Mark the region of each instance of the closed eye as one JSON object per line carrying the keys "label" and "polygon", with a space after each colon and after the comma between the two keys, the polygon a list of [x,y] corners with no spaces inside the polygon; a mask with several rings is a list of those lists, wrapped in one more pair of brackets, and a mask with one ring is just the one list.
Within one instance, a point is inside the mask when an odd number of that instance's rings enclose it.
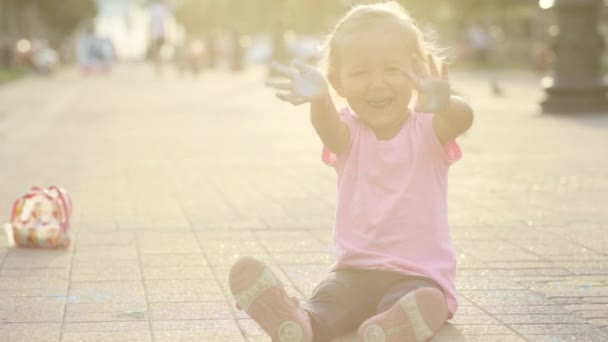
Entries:
{"label": "closed eye", "polygon": [[357,71],[351,72],[350,76],[362,76],[367,74],[368,73],[367,70],[359,70]]}

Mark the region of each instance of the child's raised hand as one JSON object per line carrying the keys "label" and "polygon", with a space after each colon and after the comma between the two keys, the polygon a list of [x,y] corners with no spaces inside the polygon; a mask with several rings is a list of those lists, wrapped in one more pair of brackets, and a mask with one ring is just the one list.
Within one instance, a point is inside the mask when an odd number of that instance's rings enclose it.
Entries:
{"label": "child's raised hand", "polygon": [[424,63],[418,55],[412,57],[413,59],[412,64],[414,71],[410,70],[402,70],[411,81],[418,92],[418,99],[415,108],[419,111],[432,113],[436,113],[444,111],[449,107],[451,98],[451,89],[448,77],[448,70],[447,65],[441,63],[439,68],[432,55],[428,55],[428,60],[429,70],[425,67]]}
{"label": "child's raised hand", "polygon": [[277,62],[272,62],[272,67],[287,78],[287,80],[270,80],[266,81],[266,85],[280,91],[275,94],[280,99],[289,102],[295,105],[299,105],[330,94],[329,93],[327,82],[320,72],[316,69],[302,62],[297,61],[291,64],[294,67],[289,67]]}

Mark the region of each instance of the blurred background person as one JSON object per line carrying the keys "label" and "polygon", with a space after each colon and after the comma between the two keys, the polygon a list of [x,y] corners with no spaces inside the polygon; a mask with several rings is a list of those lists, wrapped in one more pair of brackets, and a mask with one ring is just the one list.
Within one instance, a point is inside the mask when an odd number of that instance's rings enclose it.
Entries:
{"label": "blurred background person", "polygon": [[466,34],[471,56],[474,62],[478,65],[483,66],[487,66],[489,62],[490,54],[490,38],[488,33],[484,26],[482,26],[478,21],[474,21],[470,23],[466,30]]}
{"label": "blurred background person", "polygon": [[149,51],[150,57],[154,65],[157,75],[162,76],[163,70],[163,60],[162,51],[166,41],[166,21],[170,14],[170,10],[165,2],[161,0],[154,0],[149,6],[148,11],[150,22],[150,42]]}
{"label": "blurred background person", "polygon": [[87,75],[98,73],[106,74],[110,72],[111,70],[112,63],[115,57],[114,47],[112,41],[107,38],[99,37],[96,33],[92,23],[87,23],[78,36],[77,45],[77,61],[83,73]]}

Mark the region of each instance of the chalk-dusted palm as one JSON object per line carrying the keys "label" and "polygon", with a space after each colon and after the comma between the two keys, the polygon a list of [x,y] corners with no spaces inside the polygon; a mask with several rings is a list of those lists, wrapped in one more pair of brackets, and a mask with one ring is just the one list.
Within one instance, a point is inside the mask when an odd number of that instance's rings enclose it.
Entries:
{"label": "chalk-dusted palm", "polygon": [[418,56],[414,56],[412,61],[413,71],[407,69],[403,71],[413,84],[415,88],[419,93],[417,102],[415,107],[417,111],[432,113],[436,113],[444,111],[449,107],[451,96],[451,88],[448,76],[448,70],[447,65],[441,63],[439,68],[432,55],[428,55],[428,70],[425,66],[423,60]]}
{"label": "chalk-dusted palm", "polygon": [[300,62],[296,61],[289,67],[277,62],[272,62],[272,67],[288,79],[278,80],[270,80],[266,81],[266,85],[280,91],[275,94],[280,99],[291,103],[295,105],[303,104],[324,96],[328,96],[329,90],[327,82],[321,73],[315,68]]}

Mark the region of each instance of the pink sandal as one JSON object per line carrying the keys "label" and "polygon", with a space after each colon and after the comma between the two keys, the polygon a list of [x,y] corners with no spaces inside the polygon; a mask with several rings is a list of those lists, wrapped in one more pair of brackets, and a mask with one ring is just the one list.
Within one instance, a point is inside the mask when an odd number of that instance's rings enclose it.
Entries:
{"label": "pink sandal", "polygon": [[270,336],[273,342],[312,342],[312,332],[308,315],[300,305],[297,299],[289,297],[283,286],[270,269],[262,262],[250,257],[242,257],[232,267],[229,278],[230,288],[237,304],[237,308],[246,311],[250,317],[256,321]]}
{"label": "pink sandal", "polygon": [[[390,342],[413,341],[419,342],[428,341],[443,324],[447,318],[447,306],[443,308],[437,305],[440,294],[430,292],[426,288],[418,299],[415,291],[409,293],[403,297],[388,310],[373,317],[364,322],[360,327],[358,331],[359,340],[363,342]],[[417,300],[425,304],[425,317],[432,317],[425,320],[417,304]],[[428,306],[433,308],[429,313]]]}

